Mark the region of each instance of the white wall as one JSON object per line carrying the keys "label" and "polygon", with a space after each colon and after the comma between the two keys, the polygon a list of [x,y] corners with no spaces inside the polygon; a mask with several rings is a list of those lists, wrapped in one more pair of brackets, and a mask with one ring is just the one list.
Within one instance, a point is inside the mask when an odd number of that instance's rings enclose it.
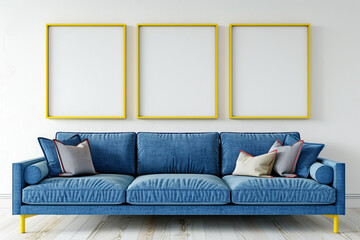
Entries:
{"label": "white wall", "polygon": [[[37,136],[53,137],[56,131],[251,131],[300,131],[304,140],[314,142],[321,142],[327,144],[321,156],[347,163],[347,194],[360,194],[360,173],[360,149],[359,145],[360,121],[360,39],[359,16],[360,1],[312,0],[247,0],[189,0],[185,1],[165,0],[135,0],[131,1],[111,0],[51,0],[0,0],[0,161],[1,166],[0,183],[0,194],[11,194],[11,163],[39,156],[41,152],[37,142]],[[229,76],[229,51],[228,26],[231,23],[312,23],[312,85],[312,116],[310,120],[229,120],[228,84]],[[219,23],[219,29],[219,120],[136,120],[136,23]],[[50,120],[45,118],[45,23],[127,23],[127,120]]]}

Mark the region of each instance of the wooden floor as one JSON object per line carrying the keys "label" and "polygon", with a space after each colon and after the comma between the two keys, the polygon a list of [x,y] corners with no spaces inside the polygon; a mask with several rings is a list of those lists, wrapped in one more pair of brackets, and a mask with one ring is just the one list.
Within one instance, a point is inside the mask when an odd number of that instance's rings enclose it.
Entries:
{"label": "wooden floor", "polygon": [[37,216],[26,219],[26,234],[19,234],[19,216],[12,216],[9,209],[0,209],[0,239],[46,239],[67,240],[100,239],[98,240],[117,239],[139,240],[144,239],[159,239],[164,240],[168,239],[217,240],[247,239],[262,240],[269,239],[273,240],[278,239],[360,239],[360,209],[347,209],[347,216],[340,216],[340,234],[332,234],[332,219],[320,216],[103,216],[99,215],[87,216]]}

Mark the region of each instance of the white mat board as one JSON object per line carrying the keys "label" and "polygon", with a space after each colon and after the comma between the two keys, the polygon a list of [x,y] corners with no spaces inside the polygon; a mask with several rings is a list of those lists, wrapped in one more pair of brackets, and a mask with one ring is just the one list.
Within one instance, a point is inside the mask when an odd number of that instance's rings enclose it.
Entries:
{"label": "white mat board", "polygon": [[48,54],[49,73],[48,77],[49,85],[49,117],[57,117],[61,116],[72,117],[84,117],[88,116],[99,117],[125,117],[124,100],[124,26],[49,26],[49,39]]}
{"label": "white mat board", "polygon": [[139,26],[139,80],[139,117],[215,117],[216,113],[216,26]]}
{"label": "white mat board", "polygon": [[308,26],[232,26],[232,117],[306,117],[308,112]]}

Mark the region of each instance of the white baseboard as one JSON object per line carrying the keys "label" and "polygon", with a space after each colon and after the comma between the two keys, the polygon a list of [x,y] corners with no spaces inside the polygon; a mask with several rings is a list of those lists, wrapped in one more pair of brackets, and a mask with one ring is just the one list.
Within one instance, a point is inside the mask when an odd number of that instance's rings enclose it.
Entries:
{"label": "white baseboard", "polygon": [[360,208],[360,194],[346,194],[346,207],[349,208]]}
{"label": "white baseboard", "polygon": [[[360,194],[346,194],[346,207],[349,208],[360,208]],[[9,201],[12,197],[12,194],[0,194],[0,200],[4,200],[9,199]]]}
{"label": "white baseboard", "polygon": [[0,194],[0,199],[11,199],[12,198],[12,194]]}

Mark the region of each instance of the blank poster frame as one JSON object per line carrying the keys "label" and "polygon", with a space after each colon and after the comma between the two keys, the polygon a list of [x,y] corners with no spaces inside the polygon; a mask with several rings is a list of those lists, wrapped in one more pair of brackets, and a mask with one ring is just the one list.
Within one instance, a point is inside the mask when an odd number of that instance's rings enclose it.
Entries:
{"label": "blank poster frame", "polygon": [[[310,109],[311,105],[310,98],[311,87],[310,74],[310,24],[230,24],[229,29],[229,71],[229,118],[232,119],[310,119]],[[234,116],[233,111],[233,94],[234,96],[233,89],[233,53],[233,27],[307,27],[307,65],[307,82],[305,82],[307,85],[307,114],[303,116],[244,116]],[[274,108],[277,106],[275,104]]]}
{"label": "blank poster frame", "polygon": [[[217,24],[138,24],[137,27],[137,118],[140,119],[217,119],[218,117],[218,76],[218,28]],[[215,102],[211,102],[210,104],[214,104],[214,115],[204,116],[178,116],[161,115],[157,116],[156,114],[150,116],[146,116],[141,114],[140,106],[141,90],[140,84],[141,84],[140,62],[141,58],[140,49],[141,40],[140,32],[142,27],[213,27],[215,31],[215,49],[214,47],[215,55],[215,60],[213,65],[215,69],[214,68],[215,77],[214,75],[215,93],[215,99],[214,97]]]}
{"label": "blank poster frame", "polygon": [[[46,118],[49,119],[126,119],[126,25],[124,24],[65,24],[60,24],[57,23],[53,24],[46,24]],[[51,27],[121,27],[123,30],[123,42],[121,42],[123,50],[123,79],[118,80],[123,82],[122,85],[123,91],[119,91],[118,95],[121,94],[122,102],[123,114],[119,116],[116,114],[109,116],[72,116],[74,115],[68,116],[64,115],[60,116],[54,116],[50,115],[49,92],[49,85],[51,82],[49,71],[50,67],[49,59],[50,59],[49,55],[51,50],[49,49],[50,47],[49,42],[50,44],[49,34],[50,36],[49,29]]]}

